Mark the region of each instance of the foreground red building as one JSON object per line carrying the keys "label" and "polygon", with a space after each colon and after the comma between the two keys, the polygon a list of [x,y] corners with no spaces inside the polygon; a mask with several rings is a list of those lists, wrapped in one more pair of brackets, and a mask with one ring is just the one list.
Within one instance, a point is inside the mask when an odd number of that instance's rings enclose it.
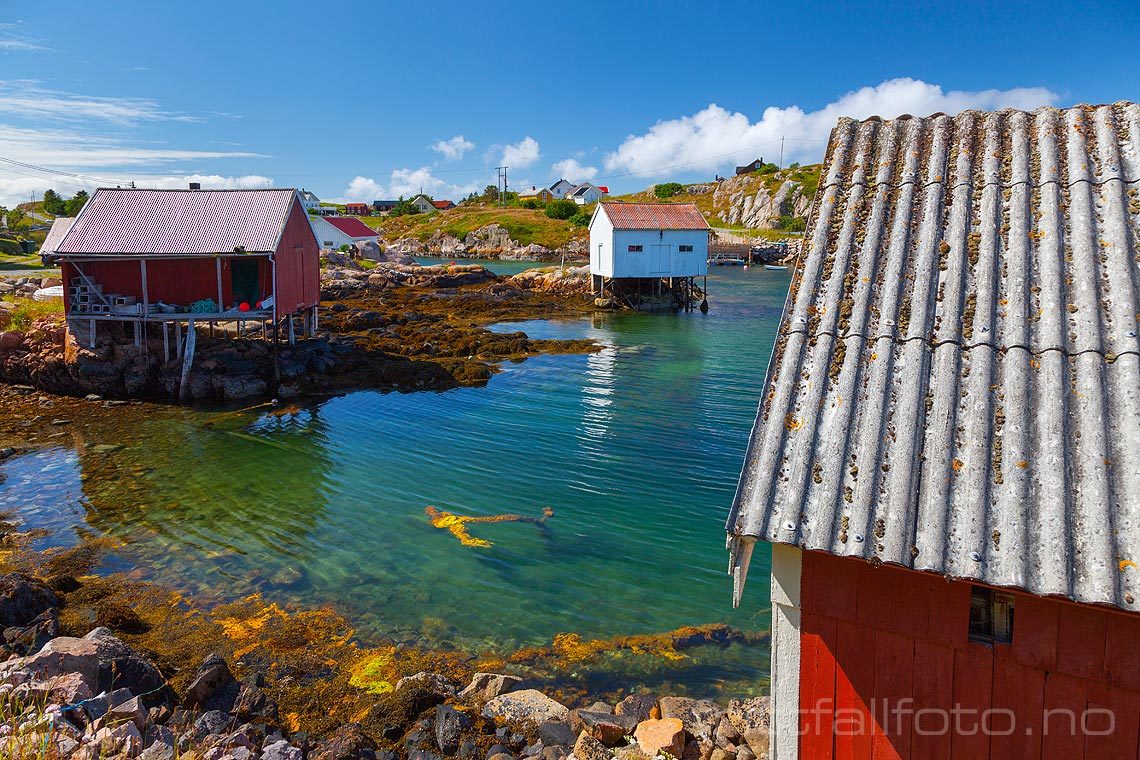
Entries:
{"label": "foreground red building", "polygon": [[765,381],[765,389],[728,526],[735,603],[741,600],[750,564],[768,564],[756,545],[771,544],[773,758],[1033,758],[1140,758],[1140,402],[1140,275],[1136,258],[1140,227],[1140,107],[1118,105],[841,122],[831,135],[824,172]]}
{"label": "foreground red building", "polygon": [[241,190],[166,190],[105,188],[96,191],[54,250],[61,262],[69,327],[88,331],[93,342],[98,325],[113,322],[133,325],[137,342],[151,324],[161,324],[164,336],[170,323],[275,322],[299,316],[306,331],[313,329],[320,297],[318,246],[306,213],[293,189]]}

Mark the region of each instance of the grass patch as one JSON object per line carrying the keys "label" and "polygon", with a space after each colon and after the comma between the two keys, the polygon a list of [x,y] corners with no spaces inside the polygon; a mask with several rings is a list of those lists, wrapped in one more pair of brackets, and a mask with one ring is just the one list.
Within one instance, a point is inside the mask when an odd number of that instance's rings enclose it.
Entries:
{"label": "grass patch", "polygon": [[549,219],[542,209],[530,209],[519,207],[498,208],[489,206],[467,205],[446,211],[393,217],[360,217],[361,221],[378,231],[385,238],[391,240],[401,237],[413,237],[424,241],[439,231],[463,239],[467,234],[485,226],[496,223],[506,229],[511,238],[523,246],[535,243],[551,248],[563,247],[573,239],[585,237],[585,231],[566,220]]}
{"label": "grass patch", "polygon": [[15,309],[6,312],[7,325],[3,324],[5,312],[0,312],[0,329],[5,329],[23,332],[28,330],[36,320],[46,316],[63,315],[63,302],[59,300],[41,302],[26,298],[18,297],[5,299],[15,304]]}

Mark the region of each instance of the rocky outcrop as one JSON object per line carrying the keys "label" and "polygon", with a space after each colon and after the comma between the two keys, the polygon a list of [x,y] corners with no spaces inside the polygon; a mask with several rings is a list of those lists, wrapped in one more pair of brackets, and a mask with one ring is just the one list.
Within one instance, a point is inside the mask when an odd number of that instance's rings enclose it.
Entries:
{"label": "rocky outcrop", "polygon": [[[105,628],[96,628],[81,638],[55,637],[21,656],[11,655],[0,667],[0,757],[74,757],[89,760],[172,760],[177,757],[205,760],[398,760],[487,759],[510,760],[638,760],[664,756],[697,760],[755,760],[768,752],[770,720],[767,697],[731,702],[726,708],[708,700],[630,695],[614,706],[600,701],[572,710],[538,689],[511,690],[519,684],[517,676],[479,672],[464,686],[439,673],[423,672],[401,678],[392,691],[378,696],[367,710],[326,726],[314,737],[282,718],[271,695],[280,684],[267,683],[256,671],[238,681],[224,657],[207,656],[180,694],[175,692],[150,660]],[[0,577],[0,609],[9,623],[25,624],[33,614],[58,613],[56,597],[38,581],[22,575]],[[31,746],[38,754],[21,754]]]}
{"label": "rocky outcrop", "polygon": [[713,194],[714,214],[730,225],[740,225],[749,229],[774,228],[781,216],[805,217],[813,199],[805,193],[801,183],[788,179],[780,180],[778,175],[742,175],[726,179],[717,184]]}
{"label": "rocky outcrop", "polygon": [[528,269],[509,278],[508,282],[522,289],[533,290],[563,294],[583,294],[589,292],[590,282],[589,265],[574,267],[549,267]]}

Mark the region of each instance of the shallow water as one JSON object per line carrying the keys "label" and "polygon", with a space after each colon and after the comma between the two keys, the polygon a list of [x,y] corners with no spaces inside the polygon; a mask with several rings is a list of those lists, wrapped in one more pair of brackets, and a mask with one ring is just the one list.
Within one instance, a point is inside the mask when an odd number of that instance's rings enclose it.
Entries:
{"label": "shallow water", "polygon": [[503,260],[471,259],[463,258],[455,259],[439,257],[422,257],[414,257],[417,262],[426,266],[455,263],[462,264],[478,264],[499,275],[513,275],[531,268],[553,266],[553,262],[542,262]]}
{"label": "shallow water", "polygon": [[[542,356],[504,367],[486,386],[437,393],[356,392],[303,407],[283,416],[184,410],[133,426],[109,427],[104,440],[85,440],[0,463],[0,509],[16,509],[30,526],[50,528],[54,543],[71,543],[83,535],[106,535],[123,541],[108,567],[175,585],[211,601],[260,591],[271,598],[308,604],[332,604],[349,615],[362,631],[441,644],[503,650],[544,643],[563,631],[598,639],[720,621],[744,630],[767,630],[766,554],[756,553],[745,607],[732,611],[723,529],[787,286],[787,273],[725,268],[711,277],[709,314],[624,314],[500,325],[541,338],[593,337],[607,347],[598,354]],[[514,514],[538,518],[548,506],[554,514],[544,522],[466,523],[472,537],[493,543],[491,547],[467,547],[447,530],[432,526],[424,510],[429,505],[460,516]],[[740,655],[742,677],[755,677],[765,669],[753,655]],[[693,676],[723,681],[725,672]],[[735,667],[721,656],[716,668]]]}

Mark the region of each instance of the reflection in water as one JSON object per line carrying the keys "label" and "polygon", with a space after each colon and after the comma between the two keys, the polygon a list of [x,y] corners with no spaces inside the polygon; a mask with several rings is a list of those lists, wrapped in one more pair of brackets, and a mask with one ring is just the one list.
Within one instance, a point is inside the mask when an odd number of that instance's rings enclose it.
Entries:
{"label": "reflection in water", "polygon": [[[31,527],[48,527],[57,543],[75,542],[78,531],[114,536],[122,545],[112,564],[213,599],[230,599],[259,590],[275,601],[337,606],[362,631],[483,650],[549,643],[555,634],[573,631],[589,639],[666,631],[685,625],[724,622],[741,629],[766,630],[767,609],[731,610],[723,560],[723,529],[788,279],[782,273],[729,271],[719,276],[710,314],[611,314],[592,319],[503,325],[539,338],[594,337],[608,347],[595,355],[542,356],[506,366],[486,387],[416,394],[360,392],[303,406],[282,415],[176,410],[133,424],[106,423],[70,445],[0,462],[0,508],[16,508]],[[430,505],[457,516],[535,515],[548,504],[557,516],[535,531],[507,523],[482,523],[474,536],[493,545],[458,548],[453,535],[433,527],[424,509]],[[767,556],[757,552],[755,573],[766,572]],[[741,674],[759,666],[754,653]]]}

